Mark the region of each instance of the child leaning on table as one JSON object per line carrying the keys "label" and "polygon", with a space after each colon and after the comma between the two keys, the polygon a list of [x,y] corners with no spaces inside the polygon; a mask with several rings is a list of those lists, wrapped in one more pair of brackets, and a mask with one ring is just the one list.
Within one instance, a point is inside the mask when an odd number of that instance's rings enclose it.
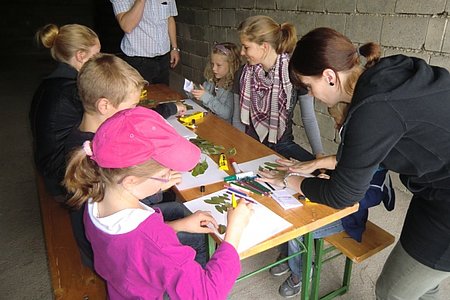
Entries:
{"label": "child leaning on table", "polygon": [[[65,156],[69,157],[72,150],[81,146],[85,141],[93,139],[95,133],[103,122],[119,111],[135,107],[139,104],[141,90],[147,83],[137,70],[120,58],[112,54],[101,53],[96,55],[84,64],[78,76],[77,85],[84,111],[81,121],[72,130],[65,142]],[[94,259],[92,248],[85,235],[83,220],[84,204],[78,209],[70,209],[70,215],[72,228],[75,239],[79,248],[83,264],[92,268]],[[161,212],[165,221],[171,221],[187,216],[191,212],[182,204],[177,201],[161,202],[165,193],[159,192],[140,200],[145,204],[151,206],[157,206]],[[177,235],[182,244],[190,246],[196,250],[196,261],[205,266],[207,260],[205,235],[180,231]],[[162,191],[168,190],[173,186],[181,181],[181,176],[179,172],[171,171],[171,180],[161,187]]]}
{"label": "child leaning on table", "polygon": [[209,59],[210,63],[206,65],[204,72],[204,76],[206,80],[200,87],[200,89],[195,89],[191,92],[195,99],[200,101],[214,113],[223,119],[231,123],[232,121],[234,106],[232,88],[234,79],[234,75],[241,65],[241,61],[238,47],[233,43],[225,42],[223,43],[217,43],[213,45]]}
{"label": "child leaning on table", "polygon": [[69,161],[64,182],[67,189],[74,194],[68,202],[74,206],[80,206],[87,201],[84,219],[87,236],[93,247],[95,259],[95,271],[107,281],[108,292],[110,299],[161,299],[165,293],[172,299],[225,299],[241,269],[237,249],[243,228],[248,222],[251,211],[251,205],[242,200],[236,208],[228,212],[228,226],[225,238],[209,261],[204,269],[194,260],[195,252],[192,248],[181,245],[176,236],[177,231],[205,233],[214,232],[210,227],[217,227],[217,223],[208,212],[199,211],[185,218],[165,224],[159,210],[148,207],[138,200],[159,191],[170,178],[171,170],[187,171],[193,168],[200,159],[200,149],[181,136],[157,113],[142,107],[138,107],[118,112],[101,125],[94,136],[92,144],[88,141],[76,150]]}

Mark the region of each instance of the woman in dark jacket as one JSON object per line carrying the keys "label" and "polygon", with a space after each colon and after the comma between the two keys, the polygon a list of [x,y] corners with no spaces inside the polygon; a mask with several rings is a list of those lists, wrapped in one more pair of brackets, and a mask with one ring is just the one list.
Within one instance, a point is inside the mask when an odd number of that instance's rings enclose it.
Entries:
{"label": "woman in dark jacket", "polygon": [[[450,77],[446,69],[429,65],[422,59],[397,55],[380,59],[380,46],[369,42],[357,49],[348,38],[330,28],[317,28],[304,36],[298,43],[290,62],[291,79],[299,85],[306,87],[311,94],[330,108],[340,102],[349,103],[348,113],[343,126],[335,169],[329,180],[317,178],[305,178],[291,174],[284,178],[265,173],[266,181],[296,189],[312,201],[339,208],[351,205],[359,201],[367,190],[374,171],[380,166],[400,174],[401,181],[413,194],[399,241],[391,253],[377,282],[376,291],[377,299],[417,299],[425,295],[429,299],[436,299],[440,282],[450,276]],[[312,172],[320,163],[320,159],[304,165],[303,172]],[[361,56],[365,57],[365,65],[361,65]]]}
{"label": "woman in dark jacket", "polygon": [[61,184],[64,177],[65,167],[64,144],[66,138],[74,126],[81,121],[83,110],[77,91],[76,81],[78,72],[84,63],[92,56],[100,51],[100,43],[96,33],[86,26],[75,24],[71,24],[60,27],[49,23],[36,33],[37,40],[45,47],[50,49],[52,57],[58,62],[57,68],[47,77],[43,80],[34,95],[29,115],[33,137],[34,156],[38,172],[43,176],[46,188],[51,195],[64,200],[66,193]]}

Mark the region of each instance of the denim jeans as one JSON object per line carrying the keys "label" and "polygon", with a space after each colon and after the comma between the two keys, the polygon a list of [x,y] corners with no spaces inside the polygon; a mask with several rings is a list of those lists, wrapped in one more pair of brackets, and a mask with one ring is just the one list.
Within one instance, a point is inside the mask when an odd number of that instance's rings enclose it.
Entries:
{"label": "denim jeans", "polygon": [[315,158],[316,157],[293,141],[289,140],[284,142],[280,142],[276,144],[271,145],[273,150],[288,159],[293,158],[300,161],[307,161],[315,159]]}
{"label": "denim jeans", "polygon": [[378,300],[405,299],[435,300],[439,299],[443,299],[444,295],[439,296],[439,283],[450,276],[450,272],[436,270],[424,265],[413,258],[404,250],[400,242],[397,242],[385,263],[382,271],[376,283],[376,296]]}
{"label": "denim jeans", "polygon": [[[334,222],[320,228],[316,230],[312,233],[314,239],[322,238],[342,231],[344,230],[341,220],[339,220]],[[292,273],[300,278],[302,274],[302,254],[288,260],[288,263]],[[288,242],[287,251],[289,255],[299,252],[300,250],[299,246],[296,240],[292,240]],[[303,236],[301,236],[296,239],[303,242]]]}
{"label": "denim jeans", "polygon": [[[192,247],[196,252],[195,260],[204,267],[205,267],[207,260],[206,235],[198,233],[178,232],[177,235],[179,240],[181,244]],[[160,209],[163,216],[165,222],[172,221],[183,218],[191,214],[191,212],[182,204],[178,202],[161,202],[150,206],[155,207]]]}

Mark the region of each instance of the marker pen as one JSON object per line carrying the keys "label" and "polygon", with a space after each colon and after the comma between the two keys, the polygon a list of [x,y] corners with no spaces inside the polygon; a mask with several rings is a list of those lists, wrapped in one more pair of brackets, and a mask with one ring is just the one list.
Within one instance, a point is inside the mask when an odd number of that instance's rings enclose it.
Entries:
{"label": "marker pen", "polygon": [[237,173],[242,173],[242,171],[239,167],[235,160],[232,158],[230,158],[228,159],[232,166],[236,174]]}
{"label": "marker pen", "polygon": [[224,180],[226,182],[239,180],[246,177],[255,177],[255,175],[253,171],[251,171],[247,172],[239,173],[225,177]]}

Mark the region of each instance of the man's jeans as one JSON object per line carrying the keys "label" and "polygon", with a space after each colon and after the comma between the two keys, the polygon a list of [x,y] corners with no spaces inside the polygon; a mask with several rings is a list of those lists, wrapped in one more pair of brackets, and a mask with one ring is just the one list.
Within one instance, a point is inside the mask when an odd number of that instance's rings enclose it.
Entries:
{"label": "man's jeans", "polygon": [[[314,239],[322,238],[342,231],[344,230],[341,220],[339,220],[334,222],[320,228],[316,230],[312,233]],[[288,260],[288,263],[292,273],[300,278],[302,274],[302,254]],[[292,240],[288,242],[288,255],[296,253],[300,251],[299,245],[296,240]],[[303,243],[303,236],[302,235],[296,239]]]}

